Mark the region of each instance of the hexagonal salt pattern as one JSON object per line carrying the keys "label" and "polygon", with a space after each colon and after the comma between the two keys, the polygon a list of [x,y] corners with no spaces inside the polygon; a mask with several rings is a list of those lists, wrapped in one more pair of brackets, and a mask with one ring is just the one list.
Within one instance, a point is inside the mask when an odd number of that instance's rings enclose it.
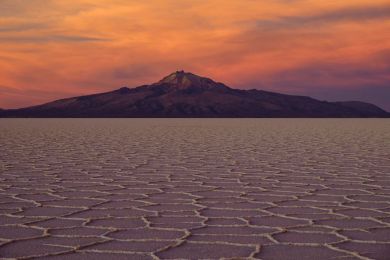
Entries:
{"label": "hexagonal salt pattern", "polygon": [[0,258],[87,259],[352,259],[390,259],[390,121],[377,119],[0,119]]}

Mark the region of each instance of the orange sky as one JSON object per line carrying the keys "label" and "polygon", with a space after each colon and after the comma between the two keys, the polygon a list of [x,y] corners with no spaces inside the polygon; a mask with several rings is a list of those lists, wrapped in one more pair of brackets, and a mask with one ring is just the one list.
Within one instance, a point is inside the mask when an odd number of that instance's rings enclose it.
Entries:
{"label": "orange sky", "polygon": [[292,94],[309,95],[320,99],[335,100],[347,100],[356,99],[372,102],[390,111],[390,2],[386,0],[239,0],[184,0],[180,1],[164,0],[0,0],[0,108],[14,108],[38,104],[60,98],[111,90],[124,86],[132,87],[157,81],[169,73],[181,69],[212,78],[237,88],[255,88]]}

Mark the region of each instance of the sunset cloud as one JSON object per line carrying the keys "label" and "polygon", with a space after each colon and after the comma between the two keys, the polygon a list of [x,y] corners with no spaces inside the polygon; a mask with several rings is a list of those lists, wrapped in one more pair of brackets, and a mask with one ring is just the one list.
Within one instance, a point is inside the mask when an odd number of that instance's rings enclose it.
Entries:
{"label": "sunset cloud", "polygon": [[[307,0],[285,1],[281,0],[257,1],[187,0],[183,1],[163,0],[130,1],[126,0],[0,0],[0,86],[7,86],[7,90],[0,87],[0,107],[17,107],[33,105],[63,97],[111,90],[126,85],[131,87],[154,82],[173,71],[182,69],[213,78],[234,87],[247,88],[262,88],[272,91],[280,91],[292,94],[305,94],[337,100],[340,92],[340,99],[354,98],[354,91],[371,88],[382,97],[370,95],[367,100],[390,110],[390,102],[383,101],[383,95],[390,86],[388,57],[390,48],[390,5],[388,1],[376,0],[319,1]],[[323,95],[327,89],[335,95]]]}
{"label": "sunset cloud", "polygon": [[257,22],[258,26],[263,27],[268,30],[271,29],[288,29],[292,27],[307,26],[325,26],[331,23],[342,22],[358,22],[360,23],[372,20],[390,19],[390,5],[379,5],[377,6],[369,6],[355,7],[343,8],[325,12],[314,14],[305,15],[297,16],[286,16],[278,17],[273,20],[258,20]]}

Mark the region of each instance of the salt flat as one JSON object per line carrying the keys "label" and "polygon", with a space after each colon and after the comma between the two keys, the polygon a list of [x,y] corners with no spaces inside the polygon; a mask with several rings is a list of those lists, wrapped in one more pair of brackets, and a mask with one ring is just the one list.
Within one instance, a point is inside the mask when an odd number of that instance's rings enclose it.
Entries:
{"label": "salt flat", "polygon": [[0,119],[0,258],[109,259],[214,259],[220,258],[285,259],[390,259],[390,120],[386,119]]}

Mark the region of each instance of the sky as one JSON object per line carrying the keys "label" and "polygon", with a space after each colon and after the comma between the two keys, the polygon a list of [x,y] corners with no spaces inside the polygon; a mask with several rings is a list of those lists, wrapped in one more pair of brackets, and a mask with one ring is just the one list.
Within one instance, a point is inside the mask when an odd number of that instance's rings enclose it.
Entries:
{"label": "sky", "polygon": [[0,108],[16,108],[34,105],[62,98],[113,90],[123,86],[134,87],[155,82],[177,70],[184,70],[222,82],[234,88],[249,89],[253,88],[290,94],[305,95],[327,101],[356,100],[370,102],[390,111],[390,0],[198,0],[136,0],[0,0]]}

